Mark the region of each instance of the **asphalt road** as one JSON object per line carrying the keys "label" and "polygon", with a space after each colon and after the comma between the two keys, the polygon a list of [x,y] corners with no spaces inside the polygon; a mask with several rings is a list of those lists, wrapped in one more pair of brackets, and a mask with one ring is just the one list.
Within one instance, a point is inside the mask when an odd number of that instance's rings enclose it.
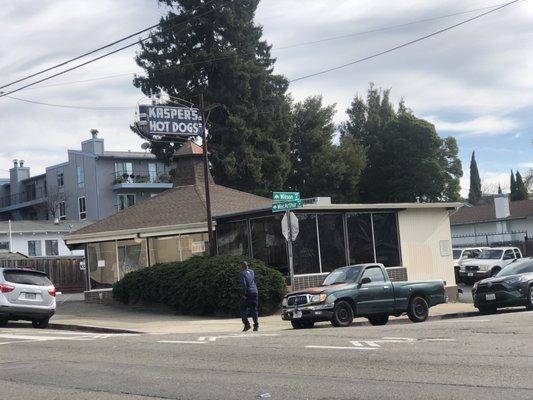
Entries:
{"label": "asphalt road", "polygon": [[102,335],[15,327],[0,329],[0,398],[12,400],[91,399],[251,399],[260,398],[283,399],[503,399],[533,399],[533,312],[512,312],[488,316],[372,327],[333,328],[326,324],[311,330],[286,330],[268,333],[181,335]]}

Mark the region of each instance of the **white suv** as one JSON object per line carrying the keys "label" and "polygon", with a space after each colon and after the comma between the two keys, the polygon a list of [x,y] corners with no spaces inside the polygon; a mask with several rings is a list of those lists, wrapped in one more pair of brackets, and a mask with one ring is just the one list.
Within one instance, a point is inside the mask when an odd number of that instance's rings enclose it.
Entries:
{"label": "white suv", "polygon": [[470,281],[477,281],[485,278],[494,276],[503,268],[517,259],[523,258],[520,249],[513,247],[498,247],[483,250],[477,258],[470,260],[466,260],[461,263],[460,270],[460,277],[463,282]]}
{"label": "white suv", "polygon": [[0,268],[0,327],[5,326],[9,320],[30,320],[35,328],[47,328],[49,320],[54,314],[56,309],[56,290],[52,283],[48,278],[45,273],[33,270],[26,269],[8,268],[9,269]]}

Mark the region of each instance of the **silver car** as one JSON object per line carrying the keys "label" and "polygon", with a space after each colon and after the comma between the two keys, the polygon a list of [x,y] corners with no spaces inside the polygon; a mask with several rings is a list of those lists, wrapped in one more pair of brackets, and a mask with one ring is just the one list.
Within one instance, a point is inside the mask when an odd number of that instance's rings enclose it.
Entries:
{"label": "silver car", "polygon": [[45,273],[33,270],[13,268],[0,268],[0,327],[5,326],[9,320],[30,320],[35,328],[47,328],[49,320],[54,314],[56,309],[56,289]]}

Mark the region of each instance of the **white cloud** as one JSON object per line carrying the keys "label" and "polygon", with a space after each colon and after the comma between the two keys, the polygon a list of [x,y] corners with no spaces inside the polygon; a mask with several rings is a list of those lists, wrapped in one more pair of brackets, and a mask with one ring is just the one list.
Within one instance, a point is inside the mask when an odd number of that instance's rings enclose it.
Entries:
{"label": "white cloud", "polygon": [[425,117],[435,125],[438,132],[450,132],[459,136],[476,136],[485,135],[489,136],[507,134],[513,133],[520,126],[519,122],[513,119],[504,117],[499,117],[491,115],[484,115],[473,119],[455,122],[441,120],[433,116]]}

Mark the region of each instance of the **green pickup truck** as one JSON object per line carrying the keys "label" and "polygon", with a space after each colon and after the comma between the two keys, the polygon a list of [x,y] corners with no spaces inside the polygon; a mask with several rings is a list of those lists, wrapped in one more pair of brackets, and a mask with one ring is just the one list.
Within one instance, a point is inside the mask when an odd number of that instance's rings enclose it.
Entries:
{"label": "green pickup truck", "polygon": [[399,316],[406,312],[412,322],[424,322],[427,318],[430,307],[446,302],[445,289],[443,280],[412,282],[391,282],[384,265],[377,263],[348,266],[336,269],[326,277],[321,287],[310,288],[300,291],[287,294],[283,300],[282,306],[282,319],[290,321],[294,329],[312,328],[317,321],[330,321],[334,327],[346,327],[352,324],[354,317],[367,317],[371,325],[385,325],[388,321],[390,315]]}

